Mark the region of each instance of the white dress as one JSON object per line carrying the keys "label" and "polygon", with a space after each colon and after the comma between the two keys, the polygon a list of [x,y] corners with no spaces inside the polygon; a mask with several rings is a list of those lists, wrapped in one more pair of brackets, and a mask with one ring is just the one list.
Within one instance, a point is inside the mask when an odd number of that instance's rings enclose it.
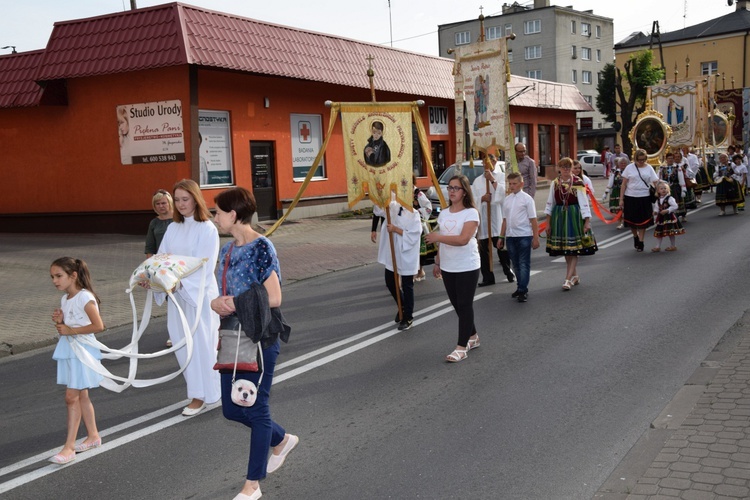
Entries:
{"label": "white dress", "polygon": [[[420,238],[422,231],[422,226],[419,212],[415,210],[411,212],[393,200],[390,205],[391,224],[403,229],[403,235],[393,232],[394,249],[399,276],[411,276],[416,275],[419,269],[420,253]],[[381,226],[381,233],[379,241],[378,262],[384,265],[389,271],[393,271],[392,259],[387,228],[385,221]],[[385,217],[385,211],[379,207],[375,206],[372,212],[378,216]]]}
{"label": "white dress", "polygon": [[[210,307],[210,302],[219,295],[216,280],[213,276],[218,256],[220,242],[217,229],[211,221],[198,222],[192,217],[186,217],[183,223],[175,222],[169,225],[159,248],[159,253],[208,258],[201,316],[194,337],[194,348],[191,360],[183,374],[187,384],[187,397],[201,400],[208,404],[218,401],[221,397],[219,372],[212,369],[216,361],[218,339],[219,317]],[[195,320],[200,289],[201,271],[191,274],[183,279],[174,295],[185,314],[188,324],[192,326]],[[170,299],[168,305],[168,329],[170,338],[174,344],[181,341],[185,335],[177,308]],[[183,366],[187,357],[187,349],[183,347],[175,352],[179,365]],[[166,294],[154,292],[155,301],[161,305],[166,298]]]}
{"label": "white dress", "polygon": [[[490,189],[491,199],[490,203],[491,209],[491,225],[492,237],[496,237],[500,236],[503,216],[503,204],[505,197],[505,174],[497,164],[493,171],[493,176],[497,184],[496,186],[490,185]],[[480,215],[477,237],[481,240],[488,239],[487,224],[487,203],[479,200],[486,192],[486,178],[482,175],[474,179],[471,187],[474,200]]]}

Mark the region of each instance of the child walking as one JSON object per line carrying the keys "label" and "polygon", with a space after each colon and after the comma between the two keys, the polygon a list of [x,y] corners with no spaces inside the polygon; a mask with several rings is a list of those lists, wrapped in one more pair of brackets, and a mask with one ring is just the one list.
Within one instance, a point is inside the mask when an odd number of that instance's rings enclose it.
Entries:
{"label": "child walking", "polygon": [[[82,452],[101,446],[101,439],[96,425],[94,408],[89,396],[88,389],[98,387],[103,377],[86,366],[77,358],[70,341],[75,335],[79,338],[89,335],[92,339],[95,333],[103,331],[104,325],[99,313],[98,305],[100,301],[94,292],[88,267],[83,260],[63,257],[56,260],[51,264],[50,273],[53,285],[65,293],[61,299],[61,307],[53,310],[52,318],[60,337],[52,358],[57,361],[57,383],[67,386],[65,397],[67,409],[67,435],[65,445],[59,453],[49,459],[52,463],[65,464],[75,459],[77,452]],[[87,437],[81,444],[75,443],[82,418],[87,431]],[[84,348],[96,359],[101,359],[101,353],[96,348],[83,344]]]}
{"label": "child walking", "polygon": [[667,251],[673,251],[677,250],[675,243],[675,236],[680,235],[685,233],[685,229],[682,227],[676,214],[678,207],[676,200],[671,196],[669,184],[665,181],[659,181],[656,186],[658,198],[653,204],[653,210],[656,227],[653,235],[657,238],[657,246],[651,249],[652,253],[661,251],[662,239],[667,235],[670,240],[670,246],[665,249]]}

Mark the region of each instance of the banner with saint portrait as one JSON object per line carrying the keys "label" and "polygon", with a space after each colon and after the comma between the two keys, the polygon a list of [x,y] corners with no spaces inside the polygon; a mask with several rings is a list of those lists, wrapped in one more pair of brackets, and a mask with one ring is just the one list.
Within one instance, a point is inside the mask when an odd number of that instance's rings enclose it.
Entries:
{"label": "banner with saint portrait", "polygon": [[398,103],[341,103],[341,116],[344,142],[349,206],[352,207],[366,196],[375,204],[381,207],[387,207],[391,198],[391,192],[395,193],[396,201],[411,211],[413,194],[412,179],[412,108],[410,104]]}
{"label": "banner with saint portrait", "polygon": [[668,140],[669,147],[697,144],[700,133],[699,124],[701,120],[699,114],[701,109],[700,102],[703,92],[701,82],[689,81],[651,86],[651,99],[653,103],[653,110],[659,112],[664,118],[664,122],[672,129],[672,134]]}
{"label": "banner with saint portrait", "polygon": [[505,38],[498,38],[456,48],[456,98],[463,94],[466,104],[466,116],[463,116],[463,106],[456,106],[456,120],[459,121],[459,108],[461,112],[461,122],[468,121],[468,131],[472,147],[485,151],[492,148],[507,149],[510,144],[506,73],[507,47]]}

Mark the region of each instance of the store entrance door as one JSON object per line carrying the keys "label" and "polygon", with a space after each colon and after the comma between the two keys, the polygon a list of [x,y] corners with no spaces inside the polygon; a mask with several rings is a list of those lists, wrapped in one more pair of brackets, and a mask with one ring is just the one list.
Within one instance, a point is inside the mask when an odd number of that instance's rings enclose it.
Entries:
{"label": "store entrance door", "polygon": [[251,165],[253,188],[253,193],[256,200],[258,221],[273,220],[278,218],[277,204],[275,182],[275,167],[274,142],[262,142],[250,141],[250,147]]}

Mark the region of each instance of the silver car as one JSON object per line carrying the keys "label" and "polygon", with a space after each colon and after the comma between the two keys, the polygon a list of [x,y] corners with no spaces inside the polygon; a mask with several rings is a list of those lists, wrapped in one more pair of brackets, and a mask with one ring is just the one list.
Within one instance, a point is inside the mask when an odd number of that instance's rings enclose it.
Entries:
{"label": "silver car", "polygon": [[[467,160],[461,164],[460,174],[467,176],[470,185],[477,177],[482,175],[484,171],[484,167],[481,160],[475,160],[473,168]],[[438,183],[443,194],[444,199],[448,202],[448,195],[447,188],[449,181],[453,176],[458,174],[457,163],[447,168],[438,179]],[[431,217],[436,218],[440,211],[440,201],[434,187],[430,187],[427,192],[428,197],[432,203],[433,209]],[[504,170],[505,163],[501,161],[500,163]]]}
{"label": "silver car", "polygon": [[599,154],[583,154],[585,155],[580,155],[578,159],[582,166],[584,174],[590,177],[597,177],[605,175],[605,166],[601,162],[601,158]]}

